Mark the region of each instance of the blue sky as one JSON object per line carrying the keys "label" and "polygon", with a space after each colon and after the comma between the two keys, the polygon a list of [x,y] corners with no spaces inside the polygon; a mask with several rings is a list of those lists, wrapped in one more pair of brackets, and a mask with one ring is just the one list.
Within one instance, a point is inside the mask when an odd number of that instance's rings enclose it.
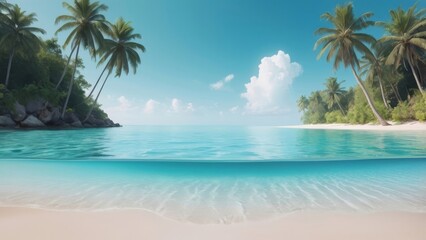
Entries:
{"label": "blue sky", "polygon": [[[132,22],[136,32],[140,33],[143,38],[140,42],[147,48],[146,53],[141,54],[142,62],[136,75],[124,75],[119,79],[111,78],[105,87],[100,103],[112,119],[123,124],[209,124],[275,125],[296,124],[300,122],[300,116],[295,102],[300,95],[308,95],[312,90],[322,89],[325,79],[332,75],[345,82],[345,86],[355,85],[355,81],[349,70],[340,69],[334,73],[332,66],[323,59],[318,61],[313,46],[317,38],[313,33],[318,27],[329,26],[327,22],[320,20],[320,15],[325,12],[332,12],[337,4],[343,4],[348,1],[329,0],[325,1],[305,0],[291,1],[217,0],[213,1],[193,0],[176,1],[172,0],[101,0],[110,8],[104,15],[113,23],[120,17]],[[19,4],[25,11],[37,13],[39,21],[35,25],[43,28],[47,31],[46,38],[53,37],[58,26],[53,23],[57,15],[67,14],[60,0],[16,0],[8,2]],[[352,1],[357,15],[369,11],[374,12],[373,20],[389,20],[389,10],[400,6],[405,9],[416,2],[407,0],[371,1]],[[86,54],[82,55],[86,67],[83,72],[89,82],[94,83],[102,69]],[[374,28],[368,32],[379,38],[383,33],[382,29]],[[57,36],[61,45],[67,33],[62,33]],[[418,6],[424,8],[424,2],[418,2]],[[65,49],[63,53],[68,54],[70,49]]]}

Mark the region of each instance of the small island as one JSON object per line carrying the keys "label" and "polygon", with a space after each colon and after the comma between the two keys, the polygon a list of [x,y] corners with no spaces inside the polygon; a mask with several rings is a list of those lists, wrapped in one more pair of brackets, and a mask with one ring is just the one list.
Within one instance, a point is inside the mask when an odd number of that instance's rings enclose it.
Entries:
{"label": "small island", "polygon": [[[121,125],[114,123],[100,107],[98,99],[109,77],[114,72],[115,77],[120,77],[123,72],[127,75],[132,68],[135,74],[140,61],[138,51],[145,52],[145,46],[132,41],[142,37],[134,31],[130,23],[120,18],[113,25],[102,14],[109,8],[105,5],[96,2],[87,6],[83,6],[86,2],[77,2],[73,5],[64,2],[63,6],[71,15],[62,15],[57,17],[55,23],[61,25],[55,34],[65,32],[69,34],[61,47],[56,38],[44,40],[40,37],[46,33],[44,29],[36,27],[37,19],[35,13],[26,12],[17,5],[0,1],[0,67],[2,80],[0,84],[0,128],[56,128],[60,129],[69,128],[116,127]],[[93,59],[103,68],[93,87],[79,71],[85,67],[79,55],[83,51],[88,51]],[[71,52],[67,56],[62,50],[71,47]]]}

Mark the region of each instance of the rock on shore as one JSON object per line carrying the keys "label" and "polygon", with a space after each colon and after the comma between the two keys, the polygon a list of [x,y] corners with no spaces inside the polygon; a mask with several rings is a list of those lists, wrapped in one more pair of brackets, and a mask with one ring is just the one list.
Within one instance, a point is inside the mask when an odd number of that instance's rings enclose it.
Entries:
{"label": "rock on shore", "polygon": [[53,106],[43,99],[38,98],[27,102],[25,105],[18,102],[15,102],[12,109],[8,112],[3,112],[0,116],[0,128],[94,128],[115,127],[119,127],[121,126],[108,118],[106,119],[97,119],[92,115],[84,122],[73,112],[67,112],[62,120],[60,114],[60,108]]}

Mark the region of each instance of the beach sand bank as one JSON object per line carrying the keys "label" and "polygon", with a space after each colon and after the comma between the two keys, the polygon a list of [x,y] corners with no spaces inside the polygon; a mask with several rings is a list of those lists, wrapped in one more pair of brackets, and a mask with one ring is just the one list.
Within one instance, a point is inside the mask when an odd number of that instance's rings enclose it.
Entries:
{"label": "beach sand bank", "polygon": [[393,240],[424,240],[426,235],[426,213],[376,213],[368,214],[346,213],[315,213],[299,212],[276,219],[256,222],[248,222],[225,225],[221,224],[212,224],[206,225],[178,222],[161,217],[152,213],[140,210],[116,210],[100,212],[87,212],[53,211],[24,208],[0,208],[0,227],[1,239],[5,240],[38,239],[49,240],[53,239],[70,240],[94,239],[111,240],[115,239],[138,240],[142,239],[157,240],[232,240],[242,239],[247,240],[278,240],[286,239],[297,240],[304,239],[309,240],[316,239],[339,240],[343,239],[348,240],[374,240],[380,239]]}
{"label": "beach sand bank", "polygon": [[399,123],[388,122],[392,125],[387,126],[383,126],[375,124],[354,125],[350,124],[311,124],[301,125],[279,126],[283,128],[308,129],[313,129],[336,130],[355,130],[378,131],[426,131],[426,122],[409,122],[398,124]]}

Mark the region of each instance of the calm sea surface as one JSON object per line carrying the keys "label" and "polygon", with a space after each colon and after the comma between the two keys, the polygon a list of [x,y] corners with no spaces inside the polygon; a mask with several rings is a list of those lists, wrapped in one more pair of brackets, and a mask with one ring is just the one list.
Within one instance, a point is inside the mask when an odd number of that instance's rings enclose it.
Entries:
{"label": "calm sea surface", "polygon": [[22,206],[63,210],[143,209],[177,220],[201,223],[227,223],[276,217],[297,211],[353,211],[357,212],[398,211],[426,212],[426,132],[388,132],[290,129],[270,127],[146,127],[130,126],[121,128],[59,131],[20,131],[0,130],[0,206]]}

